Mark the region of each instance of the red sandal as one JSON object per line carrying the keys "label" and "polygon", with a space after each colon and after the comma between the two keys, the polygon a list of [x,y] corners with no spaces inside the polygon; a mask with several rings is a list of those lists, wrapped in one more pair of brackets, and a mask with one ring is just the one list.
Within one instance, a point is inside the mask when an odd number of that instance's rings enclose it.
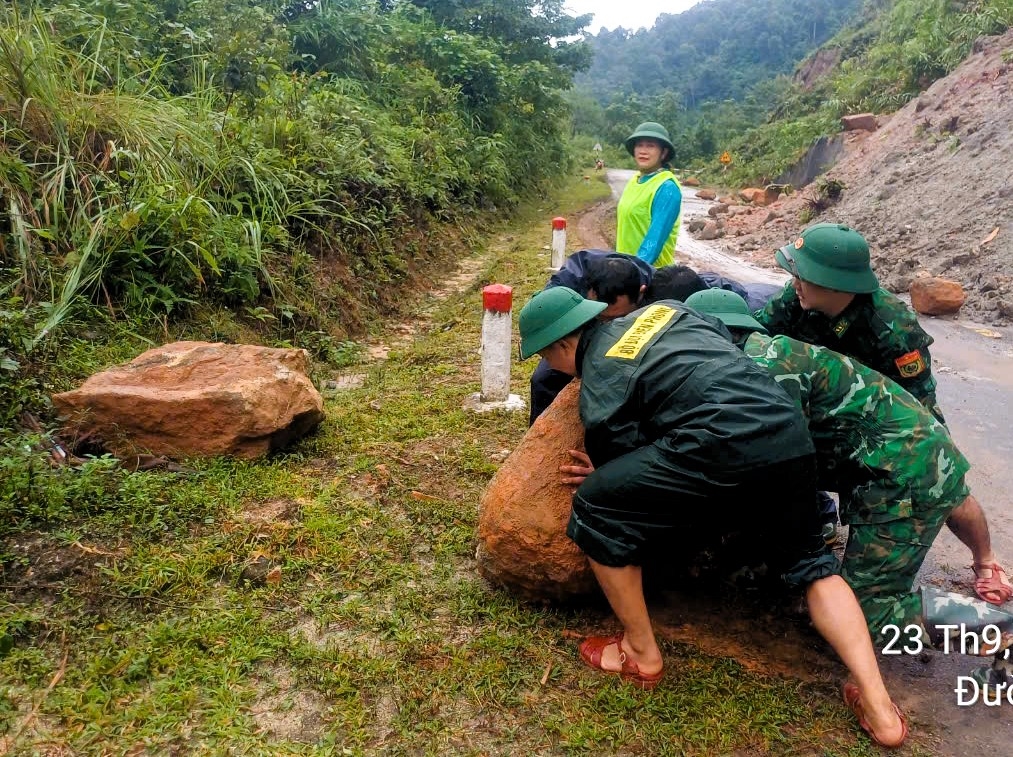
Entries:
{"label": "red sandal", "polygon": [[[621,647],[623,633],[612,636],[593,636],[586,639],[580,644],[579,650],[581,658],[588,666],[602,672],[619,674],[623,679],[644,690],[650,690],[656,687],[663,677],[664,669],[654,674],[647,674],[641,673],[637,664],[629,659]],[[613,671],[602,668],[601,662],[604,650],[614,643],[619,649],[622,668],[620,671]]]}
{"label": "red sandal", "polygon": [[909,731],[907,718],[896,704],[893,705],[902,725],[902,729],[899,739],[892,742],[886,742],[878,737],[865,716],[865,712],[861,700],[861,694],[857,685],[850,681],[845,683],[843,688],[844,702],[855,715],[861,727],[876,744],[885,748],[892,749],[900,747],[907,739]]}
{"label": "red sandal", "polygon": [[[1006,575],[1004,570],[998,563],[994,562],[990,564],[975,564],[971,566],[975,576],[975,591],[979,598],[988,603],[1001,605],[1013,597],[1013,589],[1005,579]],[[987,577],[979,576],[978,570],[989,570],[991,574]]]}

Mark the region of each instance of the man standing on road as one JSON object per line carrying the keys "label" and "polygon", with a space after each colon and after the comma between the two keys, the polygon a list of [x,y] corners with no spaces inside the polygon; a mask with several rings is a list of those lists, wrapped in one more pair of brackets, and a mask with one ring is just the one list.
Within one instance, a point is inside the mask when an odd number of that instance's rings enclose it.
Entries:
{"label": "man standing on road", "polygon": [[[915,313],[897,297],[881,287],[871,268],[868,244],[862,235],[845,225],[818,223],[804,230],[799,237],[776,252],[776,260],[793,278],[771,302],[756,314],[757,321],[772,335],[782,334],[853,357],[863,364],[896,381],[919,400],[940,422],[945,422],[935,396],[936,383],[931,371],[931,358],[927,347],[934,341],[919,325]],[[977,500],[971,495],[951,513],[946,525],[971,550],[976,592],[981,599],[999,605],[1013,597],[1013,590],[992,549],[987,520]]]}

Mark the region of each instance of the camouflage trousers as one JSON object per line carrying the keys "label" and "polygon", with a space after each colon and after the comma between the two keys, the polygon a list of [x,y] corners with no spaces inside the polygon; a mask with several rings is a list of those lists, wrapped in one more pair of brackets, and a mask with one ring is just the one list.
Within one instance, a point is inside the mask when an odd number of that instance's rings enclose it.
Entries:
{"label": "camouflage trousers", "polygon": [[910,624],[923,625],[923,610],[920,594],[912,592],[914,579],[938,533],[955,507],[961,504],[970,492],[960,476],[959,486],[952,487],[942,502],[930,507],[921,506],[911,517],[876,523],[850,522],[848,542],[845,551],[841,574],[853,589],[862,608],[874,644],[881,645],[890,640],[883,634],[883,627],[893,624],[901,629]]}

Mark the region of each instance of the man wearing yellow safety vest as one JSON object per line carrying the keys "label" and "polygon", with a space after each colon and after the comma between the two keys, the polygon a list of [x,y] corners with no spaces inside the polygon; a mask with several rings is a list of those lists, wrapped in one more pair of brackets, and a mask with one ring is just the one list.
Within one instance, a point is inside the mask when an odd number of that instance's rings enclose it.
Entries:
{"label": "man wearing yellow safety vest", "polygon": [[670,167],[674,147],[665,128],[656,122],[644,122],[625,141],[626,150],[635,158],[639,174],[631,179],[625,188],[617,206],[617,232],[616,251],[633,255],[657,267],[669,265],[675,261],[676,241],[680,227],[682,194],[680,185]]}

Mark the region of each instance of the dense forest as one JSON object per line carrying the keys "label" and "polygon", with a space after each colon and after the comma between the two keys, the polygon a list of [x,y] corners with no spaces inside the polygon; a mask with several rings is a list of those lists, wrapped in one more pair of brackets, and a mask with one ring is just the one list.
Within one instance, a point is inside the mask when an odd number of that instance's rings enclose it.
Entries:
{"label": "dense forest", "polygon": [[576,34],[589,19],[565,15],[562,0],[488,0],[484,2],[320,0],[16,0],[0,7],[0,280],[0,393],[14,401],[0,408],[0,428],[12,426],[22,408],[43,401],[33,376],[61,352],[61,341],[86,325],[129,322],[141,334],[218,306],[255,325],[270,326],[270,339],[307,347],[320,359],[329,359],[343,336],[361,332],[364,313],[375,312],[400,298],[399,288],[428,261],[455,251],[480,213],[507,210],[570,166],[562,94],[590,60],[590,49]]}
{"label": "dense forest", "polygon": [[635,32],[619,29],[587,38],[595,54],[591,68],[577,76],[575,89],[569,94],[574,131],[617,145],[637,113],[666,123],[676,140],[678,165],[711,165],[719,153],[727,149],[736,157],[729,181],[750,181],[777,176],[804,152],[816,138],[839,131],[839,116],[862,111],[892,112],[956,66],[967,55],[976,36],[998,33],[1013,24],[1013,0],[850,0],[842,3],[819,0],[706,0],[680,15],[662,15],[653,28]]}

